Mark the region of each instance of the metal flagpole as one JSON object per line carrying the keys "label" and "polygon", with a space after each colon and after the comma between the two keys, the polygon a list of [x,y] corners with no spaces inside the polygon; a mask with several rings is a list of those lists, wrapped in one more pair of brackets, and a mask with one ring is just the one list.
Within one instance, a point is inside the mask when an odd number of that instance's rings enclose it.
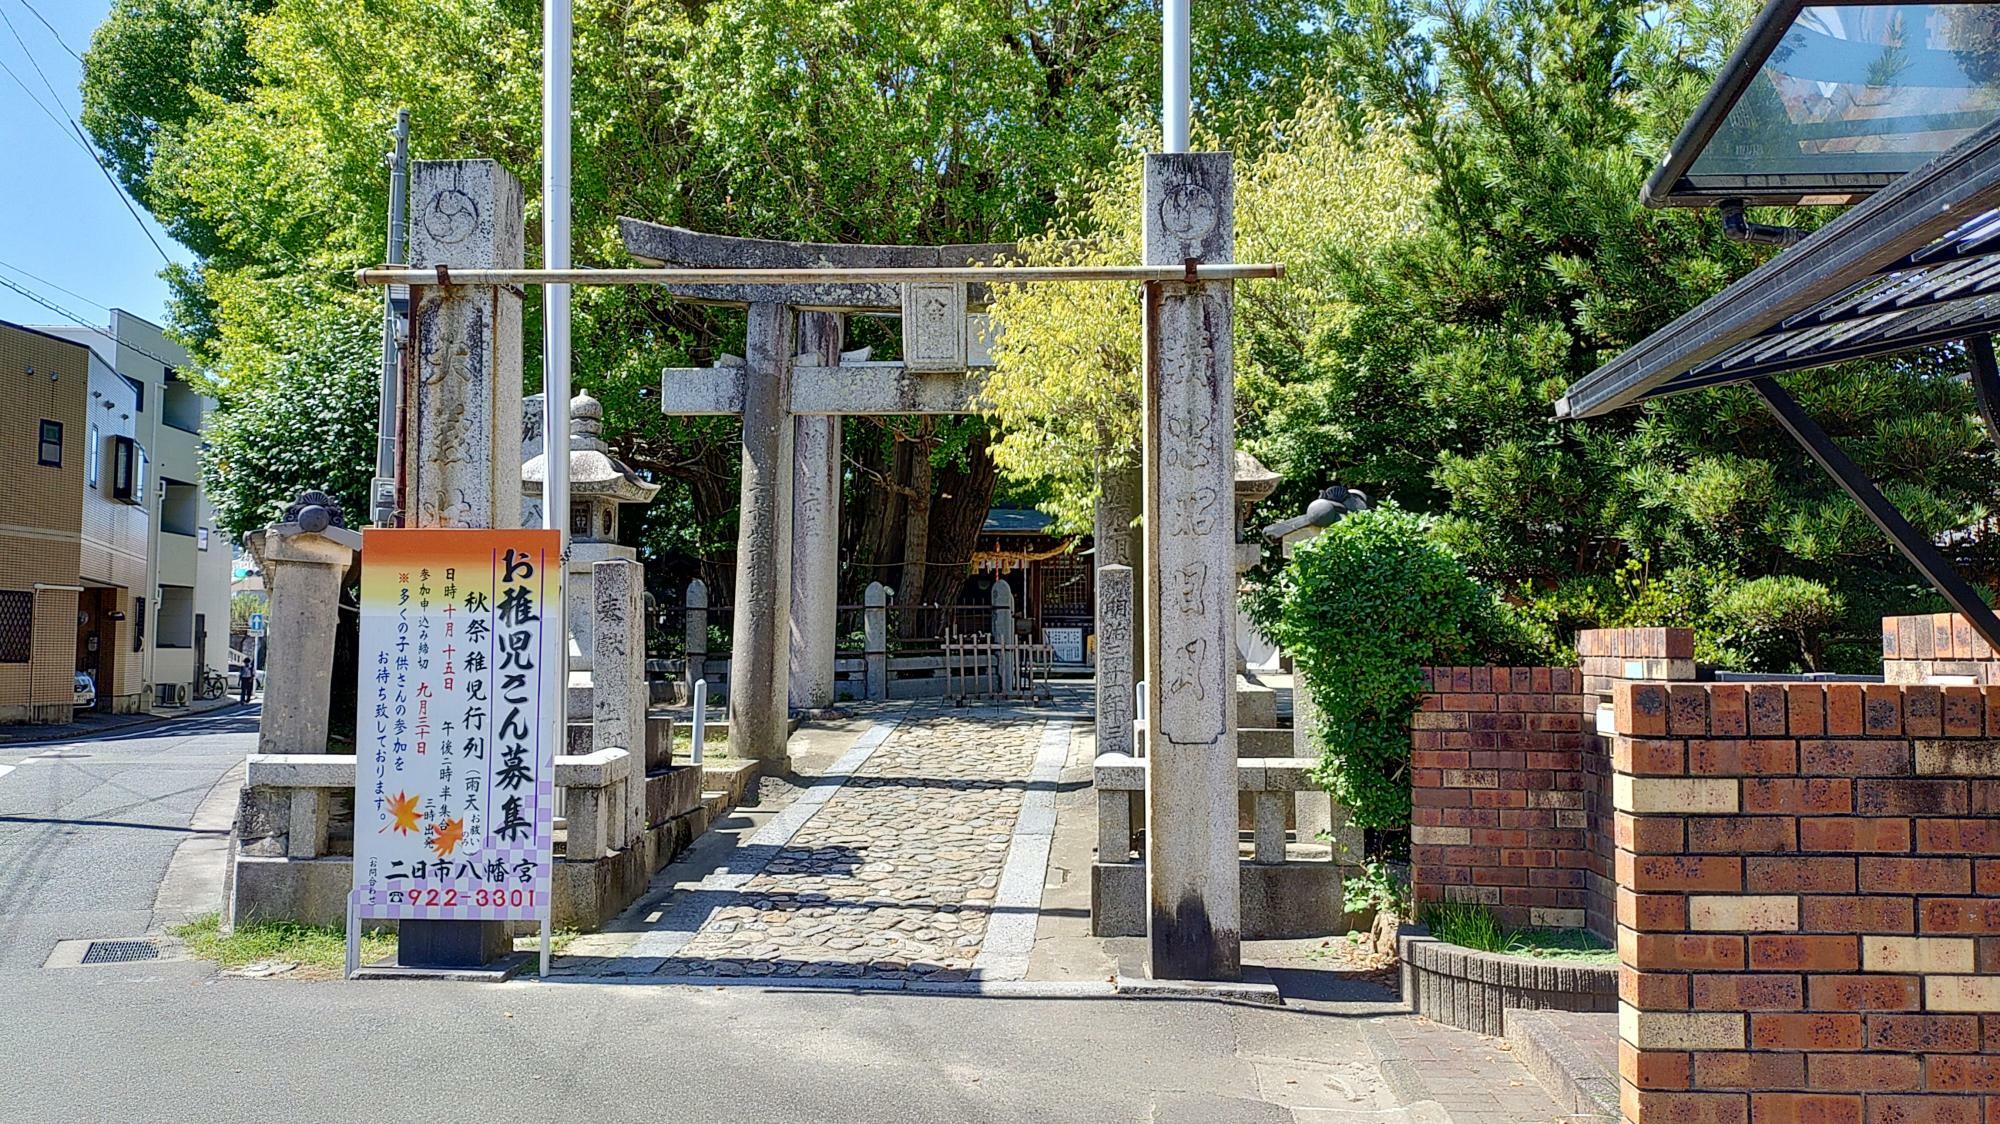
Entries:
{"label": "metal flagpole", "polygon": [[[544,208],[543,221],[544,265],[555,270],[570,267],[571,95],[572,0],[545,0],[544,20],[543,177]],[[553,284],[544,288],[545,320],[543,402],[544,463],[543,528],[558,530],[562,565],[566,566],[569,552],[570,336],[570,290],[567,284]],[[568,636],[564,590],[546,607],[555,636],[557,696],[551,710],[551,753],[561,753],[567,743],[568,699]],[[541,931],[541,971],[545,975],[548,968],[549,928],[544,918]]]}
{"label": "metal flagpole", "polygon": [[[394,523],[398,450],[396,445],[399,377],[397,331],[400,321],[399,301],[407,305],[407,287],[400,294],[394,286],[384,291],[383,351],[378,428],[378,458],[371,502],[371,519],[376,526],[390,526]],[[388,261],[395,263],[405,262],[409,111],[403,108],[397,112],[394,149],[390,157],[390,194],[387,245]]]}
{"label": "metal flagpole", "polygon": [[1183,153],[1189,150],[1191,45],[1191,0],[1163,0],[1163,132],[1164,152]]}

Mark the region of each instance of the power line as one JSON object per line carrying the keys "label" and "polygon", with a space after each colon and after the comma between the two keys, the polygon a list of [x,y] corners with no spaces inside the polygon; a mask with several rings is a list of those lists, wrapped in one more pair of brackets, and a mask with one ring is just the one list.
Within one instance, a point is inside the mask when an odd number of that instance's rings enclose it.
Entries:
{"label": "power line", "polygon": [[99,303],[84,295],[8,262],[0,261],[0,267],[17,273],[106,312],[111,312],[110,307]]}
{"label": "power line", "polygon": [[84,61],[66,42],[54,26],[27,0],[20,0],[21,5],[44,26],[62,49],[80,64]]}
{"label": "power line", "polygon": [[82,318],[50,300],[4,276],[0,276],[0,287],[8,288],[39,305],[55,312],[77,326],[88,330],[114,343],[155,361],[170,369],[179,368],[182,364],[169,360],[113,335],[105,329]]}
{"label": "power line", "polygon": [[[85,136],[81,127],[69,113],[57,92],[4,8],[0,8],[0,19],[5,25],[50,93],[51,99],[62,113],[70,131],[74,133],[77,142],[98,168],[135,222],[167,264],[174,264],[174,259],[164,249],[140,216],[132,201]],[[8,74],[40,105],[39,101],[17,75],[8,67]],[[44,113],[51,112],[44,106]]]}

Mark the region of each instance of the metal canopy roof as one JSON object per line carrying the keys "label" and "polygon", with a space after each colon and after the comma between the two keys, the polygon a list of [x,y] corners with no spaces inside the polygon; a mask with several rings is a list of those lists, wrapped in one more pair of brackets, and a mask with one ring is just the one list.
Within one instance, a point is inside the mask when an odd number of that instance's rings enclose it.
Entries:
{"label": "metal canopy roof", "polygon": [[2000,114],[2000,6],[1990,0],[1937,4],[1769,0],[1643,191],[1648,205],[1707,206],[1728,199],[1751,204],[1846,203],[1882,188],[1965,138]]}
{"label": "metal canopy roof", "polygon": [[2000,331],[2000,122],[1991,123],[1957,147],[1905,176],[1571,386],[1556,408],[1560,416],[1589,417],[1653,397],[1874,356]]}

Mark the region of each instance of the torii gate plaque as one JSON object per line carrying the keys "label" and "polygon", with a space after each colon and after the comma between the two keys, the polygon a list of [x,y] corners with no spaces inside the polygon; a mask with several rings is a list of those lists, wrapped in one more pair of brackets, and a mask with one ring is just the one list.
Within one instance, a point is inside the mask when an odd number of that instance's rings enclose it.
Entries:
{"label": "torii gate plaque", "polygon": [[[737,414],[743,418],[742,474],[729,688],[732,750],[782,770],[787,760],[788,711],[833,703],[841,414],[970,413],[978,379],[969,375],[968,301],[984,298],[983,287],[951,282],[878,283],[812,282],[793,284],[677,284],[665,286],[678,299],[749,307],[749,328],[744,362],[699,369],[671,369],[663,373],[661,408],[670,415]],[[919,247],[788,242],[715,235],[621,217],[621,231],[628,253],[648,263],[676,266],[743,268],[942,268],[990,264],[1014,251],[1011,243]],[[897,313],[903,316],[905,361],[873,364],[841,356],[845,313]]]}

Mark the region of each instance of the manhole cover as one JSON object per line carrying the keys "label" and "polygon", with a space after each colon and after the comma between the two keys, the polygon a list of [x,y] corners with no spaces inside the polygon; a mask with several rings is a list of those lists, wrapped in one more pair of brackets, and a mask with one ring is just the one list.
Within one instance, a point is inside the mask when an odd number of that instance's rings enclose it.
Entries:
{"label": "manhole cover", "polygon": [[81,960],[82,965],[129,962],[157,959],[160,955],[158,947],[150,941],[138,940],[98,940],[90,943]]}

